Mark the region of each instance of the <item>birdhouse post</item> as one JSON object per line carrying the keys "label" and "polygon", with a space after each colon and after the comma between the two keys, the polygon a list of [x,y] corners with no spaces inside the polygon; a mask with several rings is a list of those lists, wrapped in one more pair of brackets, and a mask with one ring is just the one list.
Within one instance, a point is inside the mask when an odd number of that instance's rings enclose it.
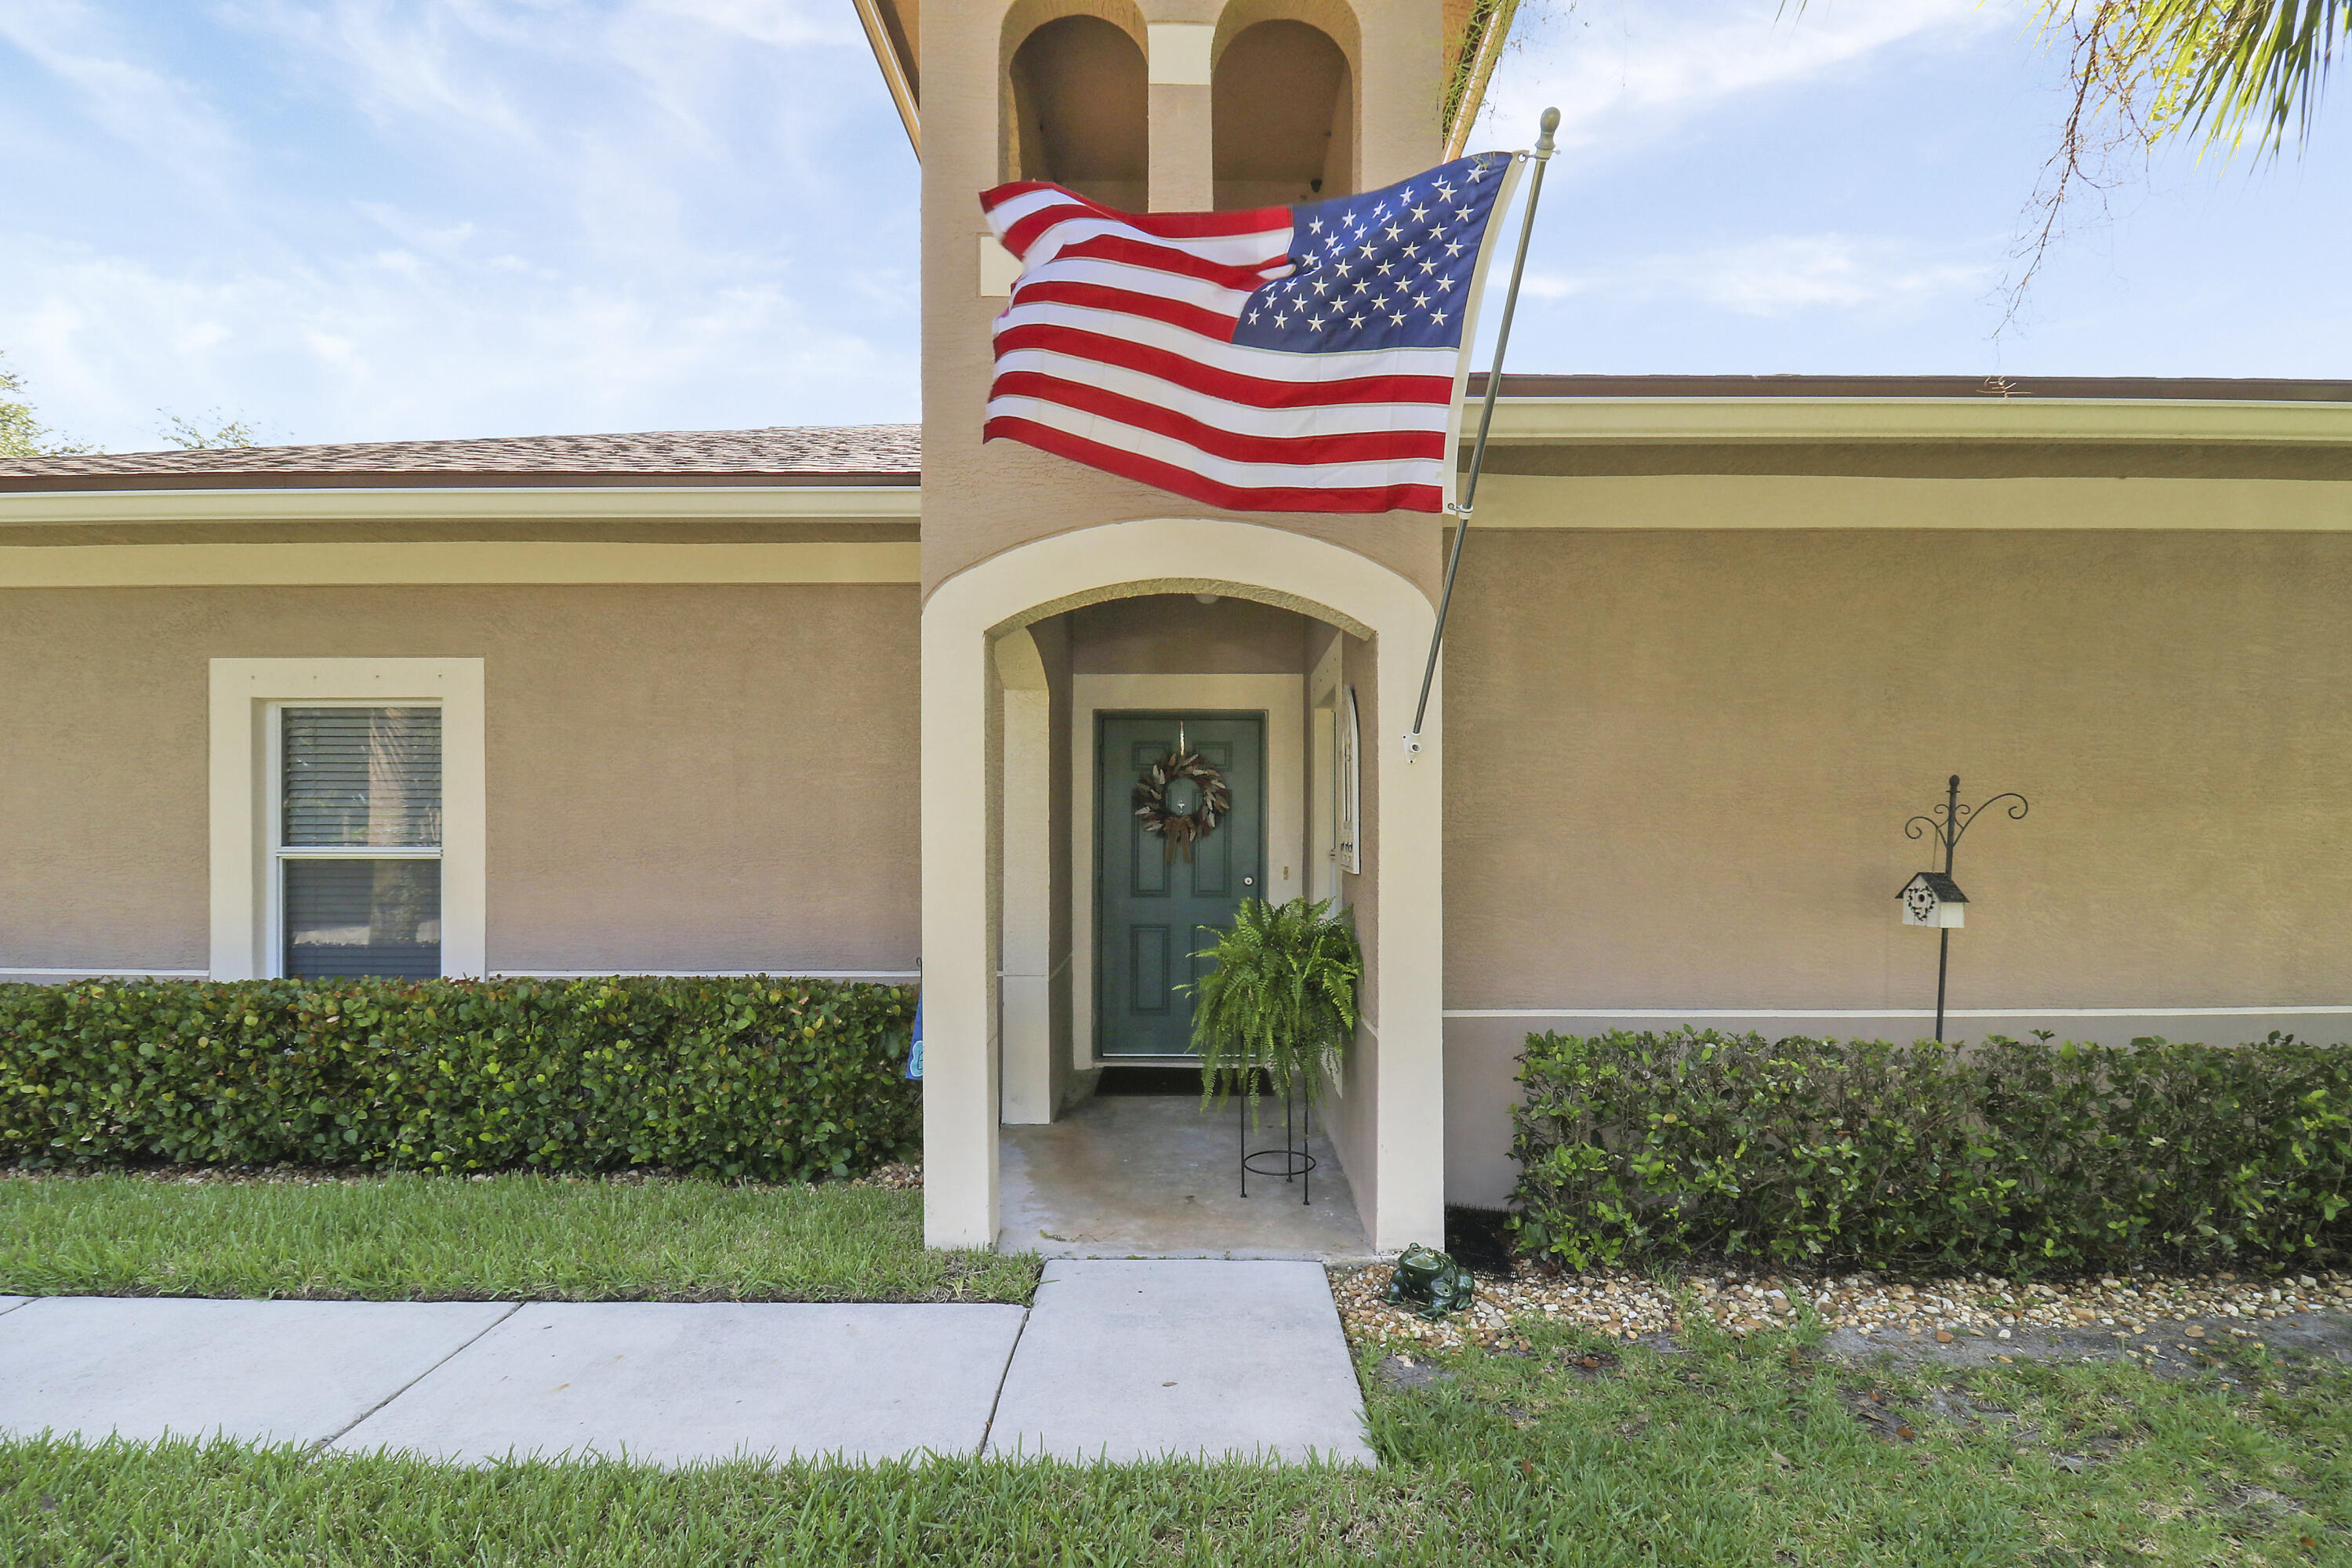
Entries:
{"label": "birdhouse post", "polygon": [[1904,925],[1939,929],[1939,955],[1934,1037],[1940,1043],[1944,1037],[1950,936],[1951,930],[1964,927],[1967,900],[1953,877],[1957,843],[1984,807],[2009,800],[2008,816],[2021,820],[2030,810],[2026,798],[2012,792],[1965,807],[1957,801],[1960,780],[1956,773],[1948,780],[1948,801],[1905,824],[1906,837],[1916,839],[1931,836],[1943,850],[1943,868],[1917,872],[1897,894]]}

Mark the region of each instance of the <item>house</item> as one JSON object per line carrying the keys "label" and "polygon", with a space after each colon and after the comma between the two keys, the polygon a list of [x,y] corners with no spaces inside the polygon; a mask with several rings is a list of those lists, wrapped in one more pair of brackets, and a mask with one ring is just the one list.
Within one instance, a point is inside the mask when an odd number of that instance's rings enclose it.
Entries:
{"label": "house", "polygon": [[[2352,1012],[2352,870],[2326,850],[2352,816],[2352,383],[1508,376],[1421,751],[1406,747],[1449,538],[1439,516],[1226,513],[979,434],[1008,260],[984,237],[973,194],[1014,174],[1152,209],[1277,202],[1382,184],[1437,162],[1475,111],[1494,7],[1430,0],[860,0],[923,164],[924,425],[58,457],[0,468],[0,976],[795,972],[924,982],[929,1238],[986,1246],[997,1237],[999,1127],[1061,1114],[1106,1063],[1165,1061],[1181,1049],[1188,935],[1244,896],[1336,898],[1351,910],[1369,955],[1364,1026],[1332,1104],[1333,1141],[1373,1245],[1438,1240],[1445,1202],[1496,1203],[1507,1191],[1512,1057],[1528,1030],[1698,1026],[1784,1033],[1923,1034],[1936,960],[1886,898],[1926,858],[1902,829],[1952,774],[2034,805],[1966,842],[1973,919],[1952,950],[1959,1030],[2237,1040],[2281,1029],[2335,1038]],[[1187,860],[1143,839],[1127,804],[1137,774],[1180,742],[1218,768],[1233,804]]]}

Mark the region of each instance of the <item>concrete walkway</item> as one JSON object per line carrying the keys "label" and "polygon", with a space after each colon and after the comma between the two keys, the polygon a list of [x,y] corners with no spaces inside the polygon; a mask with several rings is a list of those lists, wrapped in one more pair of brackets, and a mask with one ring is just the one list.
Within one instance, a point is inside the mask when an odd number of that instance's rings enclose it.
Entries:
{"label": "concrete walkway", "polygon": [[1309,1263],[1051,1261],[1033,1309],[1008,1306],[607,1303],[408,1303],[0,1297],[0,1435],[153,1439],[168,1434],[365,1452],[399,1451],[457,1463],[595,1455],[670,1466],[740,1457],[866,1461],[941,1456],[1129,1460],[1163,1456],[1371,1463],[1354,1372],[1320,1267]]}

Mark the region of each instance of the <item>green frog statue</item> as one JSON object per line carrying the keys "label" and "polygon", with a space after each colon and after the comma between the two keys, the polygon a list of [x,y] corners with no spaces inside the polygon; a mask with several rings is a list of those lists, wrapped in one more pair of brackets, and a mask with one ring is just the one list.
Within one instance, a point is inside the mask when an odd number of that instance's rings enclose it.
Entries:
{"label": "green frog statue", "polygon": [[1451,1312],[1468,1309],[1473,1300],[1475,1289],[1472,1276],[1447,1255],[1414,1243],[1401,1255],[1384,1296],[1389,1304],[1412,1307],[1416,1316],[1435,1322]]}

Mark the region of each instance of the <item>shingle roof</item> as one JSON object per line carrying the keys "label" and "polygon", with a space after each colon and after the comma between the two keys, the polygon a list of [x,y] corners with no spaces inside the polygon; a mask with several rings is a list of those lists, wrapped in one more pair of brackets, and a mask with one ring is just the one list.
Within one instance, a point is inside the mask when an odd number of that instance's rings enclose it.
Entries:
{"label": "shingle roof", "polygon": [[383,442],[59,456],[0,462],[0,489],[204,486],[274,487],[448,484],[593,484],[675,482],[914,484],[920,477],[920,426],[887,425]]}
{"label": "shingle roof", "polygon": [[[0,462],[0,492],[90,489],[681,484],[711,485],[919,485],[921,477],[920,425],[896,424],[363,443],[66,456]],[[1750,375],[1513,375],[1505,376],[1504,396],[1536,398],[1951,398],[1996,397],[2196,401],[2352,402],[2352,382],[2200,378]],[[1470,376],[1469,395],[1484,395],[1484,373]]]}

